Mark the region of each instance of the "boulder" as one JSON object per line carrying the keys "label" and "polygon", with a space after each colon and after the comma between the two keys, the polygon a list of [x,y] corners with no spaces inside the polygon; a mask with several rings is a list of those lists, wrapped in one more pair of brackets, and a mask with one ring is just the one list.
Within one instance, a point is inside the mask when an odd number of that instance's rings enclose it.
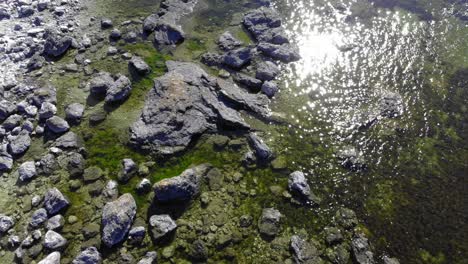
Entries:
{"label": "boulder", "polygon": [[11,155],[5,152],[0,152],[0,172],[8,171],[12,169],[13,165],[13,159]]}
{"label": "boulder", "polygon": [[368,239],[363,236],[363,235],[359,234],[354,238],[352,239],[351,244],[353,255],[355,262],[359,264],[371,264],[375,263],[374,259],[373,254],[370,250],[370,245],[369,247]]}
{"label": "boulder", "polygon": [[277,83],[276,83],[272,81],[266,81],[262,84],[261,89],[262,93],[263,93],[270,98],[274,97],[278,91],[279,89]]}
{"label": "boulder", "polygon": [[237,39],[228,31],[226,31],[219,37],[218,42],[219,47],[223,50],[228,51],[236,48],[242,45],[242,42]]}
{"label": "boulder", "polygon": [[204,164],[186,170],[176,177],[164,179],[154,184],[153,189],[155,193],[155,197],[156,201],[161,202],[188,201],[192,199],[199,194],[200,190],[200,184],[203,176],[208,172],[209,166]]}
{"label": "boulder", "polygon": [[102,263],[102,259],[101,255],[97,249],[98,248],[93,247],[89,247],[84,250],[78,254],[78,255],[72,262],[72,264],[100,264]]}
{"label": "boulder", "polygon": [[121,196],[115,201],[106,203],[103,209],[101,227],[102,225],[102,234],[101,238],[103,243],[109,248],[115,245],[124,241],[129,231],[135,217],[136,213],[136,204],[134,199],[132,195],[127,193]]}
{"label": "boulder", "polygon": [[57,116],[54,116],[48,119],[47,118],[46,124],[47,128],[54,133],[59,134],[61,134],[67,132],[70,128],[70,127],[67,121]]}
{"label": "boulder", "polygon": [[180,25],[175,24],[174,22],[169,19],[162,19],[164,20],[159,20],[156,24],[154,32],[154,40],[157,45],[165,45],[169,46],[178,44],[184,41],[185,37],[185,34]]}
{"label": "boulder", "polygon": [[256,78],[263,81],[270,81],[276,77],[280,72],[280,70],[278,66],[274,63],[270,61],[266,61],[258,64],[256,74]]}
{"label": "boulder", "polygon": [[22,163],[18,169],[18,172],[20,180],[24,182],[29,180],[36,176],[37,174],[35,163],[34,161],[28,161],[23,163]]}
{"label": "boulder", "polygon": [[38,262],[38,264],[60,264],[61,259],[61,255],[60,252],[56,251],[55,251],[46,256],[45,258]]}
{"label": "boulder", "polygon": [[168,215],[154,215],[150,217],[150,226],[152,234],[154,239],[160,239],[167,235],[169,233],[173,231],[177,228],[177,225],[173,219]]}
{"label": "boulder", "polygon": [[151,69],[147,63],[140,57],[136,56],[133,56],[131,60],[129,62],[129,66],[130,68],[135,70],[138,74],[145,75],[149,73],[150,73]]}
{"label": "boulder", "polygon": [[260,233],[268,238],[274,237],[275,236],[279,233],[280,229],[280,220],[282,216],[280,212],[277,210],[273,208],[267,208],[263,209],[261,217],[259,219],[258,226]]}
{"label": "boulder", "polygon": [[122,101],[128,98],[132,89],[131,83],[129,79],[125,76],[123,75],[119,75],[116,80],[110,87],[107,91],[105,99],[106,104],[107,103],[113,103]]}
{"label": "boulder", "polygon": [[15,223],[13,219],[9,216],[2,214],[0,214],[0,233],[4,233],[11,229],[14,225]]}
{"label": "boulder", "polygon": [[294,257],[295,263],[320,263],[319,253],[316,247],[308,242],[304,239],[299,236],[295,235],[291,237],[291,244],[290,244],[292,252]]}
{"label": "boulder", "polygon": [[83,116],[85,107],[82,104],[78,103],[73,103],[69,105],[68,105],[65,110],[66,115],[66,119],[71,122],[76,124],[80,122],[82,117]]}
{"label": "boulder", "polygon": [[61,149],[75,149],[81,147],[82,145],[79,138],[77,134],[71,131],[69,131],[63,135],[58,138],[53,144],[54,147],[57,147]]}
{"label": "boulder", "polygon": [[149,33],[153,32],[156,27],[159,17],[159,15],[157,14],[151,14],[150,16],[146,17],[144,21],[143,22],[143,30],[144,32]]}
{"label": "boulder", "polygon": [[49,216],[55,215],[57,213],[63,209],[69,206],[70,203],[66,197],[56,188],[50,188],[46,193],[44,199],[44,205],[47,211]]}
{"label": "boulder", "polygon": [[91,94],[96,96],[105,95],[106,93],[114,83],[114,80],[110,73],[106,72],[101,72],[97,74],[91,79],[91,80],[89,84],[90,92]]}
{"label": "boulder", "polygon": [[44,49],[44,54],[48,56],[56,57],[60,57],[61,56],[71,47],[72,43],[72,38],[67,36],[62,36],[57,30],[48,28],[45,32],[44,35],[45,40]]}
{"label": "boulder", "polygon": [[46,120],[52,117],[57,113],[57,109],[55,105],[49,102],[43,102],[39,110],[39,119],[42,120]]}
{"label": "boulder", "polygon": [[56,232],[52,230],[48,230],[45,235],[44,240],[44,247],[51,250],[56,250],[61,249],[65,247],[67,243],[67,241],[63,236]]}

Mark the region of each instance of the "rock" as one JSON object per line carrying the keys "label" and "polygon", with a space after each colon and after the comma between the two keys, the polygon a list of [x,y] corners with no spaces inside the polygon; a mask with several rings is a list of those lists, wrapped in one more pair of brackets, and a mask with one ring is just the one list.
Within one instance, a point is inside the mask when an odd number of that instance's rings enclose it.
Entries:
{"label": "rock", "polygon": [[295,171],[289,175],[288,184],[289,191],[299,199],[303,202],[308,203],[314,204],[318,204],[320,201],[312,192],[303,172],[299,171]]}
{"label": "rock", "polygon": [[262,52],[265,56],[268,56],[274,59],[276,59],[286,63],[297,61],[301,59],[301,57],[298,52],[297,48],[289,44],[278,45],[264,42],[257,44],[257,49]]}
{"label": "rock", "polygon": [[319,253],[317,249],[317,248],[299,236],[295,235],[291,237],[291,248],[293,253],[294,259],[296,263],[321,263],[317,260],[319,260]]}
{"label": "rock", "polygon": [[31,200],[31,205],[34,207],[40,206],[39,205],[42,201],[42,197],[38,195],[34,195]]}
{"label": "rock", "polygon": [[117,198],[118,194],[118,184],[116,181],[110,180],[106,185],[103,192],[104,196],[108,198],[115,199]]}
{"label": "rock", "polygon": [[101,238],[104,244],[109,248],[125,240],[125,238],[133,222],[134,218],[136,214],[136,204],[134,199],[131,194],[128,193],[121,196],[115,201],[106,203],[103,209],[102,216],[102,234]]}
{"label": "rock", "polygon": [[335,215],[335,218],[338,224],[343,227],[347,229],[350,229],[356,226],[357,226],[358,222],[356,214],[353,210],[346,208],[342,208],[338,209]]}
{"label": "rock", "polygon": [[59,134],[67,132],[70,128],[68,122],[61,118],[57,116],[54,116],[48,119],[47,118],[46,124],[47,128],[54,133]]}
{"label": "rock", "polygon": [[37,264],[60,264],[61,259],[61,255],[60,252],[56,251],[54,252],[53,252],[48,255]]}
{"label": "rock", "polygon": [[165,45],[170,46],[178,44],[184,41],[185,37],[185,34],[180,25],[173,24],[175,23],[169,19],[163,20],[165,19],[160,19],[156,24],[154,31],[154,42],[158,45]]}
{"label": "rock", "polygon": [[79,138],[77,134],[71,131],[69,131],[57,139],[52,145],[61,149],[75,149],[81,147],[82,145]]}
{"label": "rock", "polygon": [[101,28],[103,29],[107,29],[113,27],[113,23],[110,19],[106,18],[105,18],[101,20]]}
{"label": "rock", "polygon": [[30,226],[34,228],[40,227],[47,219],[47,211],[43,208],[41,208],[32,213],[31,220],[29,223]]}
{"label": "rock", "polygon": [[67,240],[62,236],[58,233],[52,230],[48,230],[45,235],[44,242],[44,247],[48,249],[55,250],[63,248],[67,244]]}
{"label": "rock", "polygon": [[257,158],[262,161],[266,161],[270,160],[274,157],[273,153],[270,149],[263,141],[263,140],[254,133],[250,133],[248,137],[249,141],[249,143],[254,150]]}
{"label": "rock", "polygon": [[41,174],[50,175],[58,166],[58,164],[53,154],[49,153],[48,155],[47,153],[44,157],[43,156],[39,162],[39,168],[38,166],[39,174]]}
{"label": "rock", "polygon": [[81,252],[79,254],[72,262],[72,264],[100,264],[102,263],[102,259],[101,255],[97,249],[98,248],[93,247],[89,247],[87,248]]}
{"label": "rock", "polygon": [[396,258],[391,258],[387,256],[385,256],[381,259],[383,260],[383,264],[400,264],[399,260]]}
{"label": "rock", "polygon": [[[165,155],[172,154],[185,150],[195,137],[208,132],[216,132],[221,124],[225,128],[248,129],[249,127],[235,110],[227,106],[217,92],[222,79],[217,79],[210,76],[195,64],[167,61],[168,73],[156,79],[154,87],[148,94],[143,111],[139,120],[131,126],[131,143],[138,148]],[[243,94],[239,93],[244,99],[247,93]],[[252,102],[250,97],[244,101]],[[227,90],[229,85],[224,83]]]}
{"label": "rock", "polygon": [[68,105],[65,110],[66,115],[66,119],[71,122],[76,124],[80,122],[82,117],[84,113],[84,107],[82,104],[78,103],[73,103],[69,105]]}
{"label": "rock", "polygon": [[105,99],[106,103],[113,103],[122,101],[128,98],[132,89],[131,83],[129,79],[125,76],[121,75],[119,75],[117,79],[107,91]]}
{"label": "rock", "polygon": [[344,146],[341,150],[337,152],[337,156],[340,161],[341,165],[346,168],[354,171],[363,170],[367,168],[367,166],[362,153],[358,151],[355,147],[351,146]]}
{"label": "rock", "polygon": [[122,35],[120,30],[118,29],[113,29],[110,34],[109,36],[111,38],[109,39],[116,40],[120,39]]}
{"label": "rock", "polygon": [[84,171],[85,165],[85,160],[84,158],[81,154],[76,152],[73,152],[68,154],[66,158],[67,164],[67,169],[70,176],[71,177],[78,177],[82,175]]}
{"label": "rock", "polygon": [[252,77],[245,74],[239,73],[233,75],[234,80],[240,84],[245,86],[252,90],[257,91],[262,88],[262,81],[258,79]]}
{"label": "rock", "polygon": [[362,235],[358,235],[358,236],[352,239],[351,244],[354,260],[359,264],[371,264],[375,263],[374,261],[373,254],[370,250],[370,247],[367,238],[366,238]]}
{"label": "rock", "polygon": [[83,180],[86,182],[92,182],[97,180],[101,178],[103,174],[103,173],[102,169],[96,166],[92,166],[84,170],[83,176]]}
{"label": "rock", "polygon": [[201,62],[206,65],[211,67],[212,66],[218,66],[222,63],[223,59],[223,56],[219,54],[210,52],[206,53],[204,53],[201,58]]}
{"label": "rock", "polygon": [[6,100],[2,100],[1,102],[0,100],[0,120],[4,120],[6,119],[16,111],[16,106],[11,102]]}
{"label": "rock", "polygon": [[245,14],[243,19],[243,23],[247,28],[250,32],[255,33],[262,32],[258,29],[263,29],[265,30],[269,28],[276,28],[281,26],[282,22],[280,17],[276,10],[272,8],[267,8],[263,7],[261,8],[252,10]]}
{"label": "rock", "polygon": [[221,49],[226,51],[234,49],[242,45],[242,42],[238,40],[228,31],[222,34],[218,40],[218,44]]}
{"label": "rock", "polygon": [[33,161],[28,161],[21,164],[18,170],[20,180],[24,182],[25,181],[27,181],[31,179],[37,175],[35,164],[35,162]]}
{"label": "rock", "polygon": [[278,66],[274,63],[270,61],[264,61],[266,62],[262,62],[257,66],[256,77],[258,79],[264,81],[270,81],[276,77],[280,72],[280,70]]}
{"label": "rock", "polygon": [[72,38],[68,37],[61,36],[59,32],[57,30],[51,29],[47,29],[44,35],[45,40],[44,49],[44,54],[48,56],[57,57],[59,57],[63,55],[71,46],[72,42]]}
{"label": "rock", "polygon": [[0,8],[0,21],[6,19],[10,19],[11,16],[7,9],[3,8]]}
{"label": "rock", "polygon": [[98,110],[90,115],[89,120],[90,125],[94,126],[104,121],[107,117],[107,112],[103,110]]}
{"label": "rock", "polygon": [[279,233],[280,229],[280,225],[281,213],[277,210],[273,208],[264,208],[263,211],[258,223],[258,227],[261,234],[269,238],[275,236]]}
{"label": "rock", "polygon": [[204,260],[208,258],[208,250],[204,242],[199,239],[198,239],[194,241],[191,247],[190,254],[189,252],[190,257],[191,257],[196,260]]}
{"label": "rock", "polygon": [[91,79],[91,80],[89,84],[90,91],[92,95],[98,96],[106,94],[106,93],[114,83],[114,80],[110,74],[106,72],[101,72],[97,74]]}
{"label": "rock", "polygon": [[57,230],[61,229],[64,225],[65,224],[65,220],[63,216],[59,214],[52,217],[47,220],[46,227],[49,230]]}
{"label": "rock", "polygon": [[155,199],[160,202],[186,201],[192,199],[199,194],[200,190],[200,183],[203,176],[208,171],[209,167],[208,165],[200,165],[195,167],[188,169],[182,172],[180,176],[164,179],[154,184],[153,188],[155,193]]}
{"label": "rock", "polygon": [[24,154],[29,148],[31,144],[31,139],[28,132],[24,130],[22,130],[19,134],[11,139],[9,144],[8,147],[11,154],[15,156]]}
{"label": "rock", "polygon": [[136,187],[136,190],[140,193],[146,193],[150,191],[151,189],[151,182],[147,179],[145,178],[141,180]]}
{"label": "rock", "polygon": [[165,236],[177,228],[176,224],[169,215],[154,215],[150,217],[150,226],[152,234],[154,239],[159,239]]}
{"label": "rock", "polygon": [[43,102],[40,108],[39,112],[39,116],[40,120],[46,120],[52,117],[57,113],[57,109],[55,105],[49,102]]}
{"label": "rock", "polygon": [[245,48],[240,48],[233,50],[230,51],[223,56],[223,61],[222,59],[223,64],[227,66],[235,69],[239,69],[248,64],[249,64],[253,57],[252,50],[248,47]]}
{"label": "rock", "polygon": [[392,118],[400,117],[403,113],[404,112],[403,99],[401,95],[400,94],[388,91],[385,91],[382,95],[379,102],[380,106],[380,112],[381,116],[385,117]]}
{"label": "rock", "polygon": [[141,226],[140,226],[132,228],[129,232],[129,240],[134,244],[138,244],[142,242],[146,234],[146,230],[145,227]]}
{"label": "rock", "polygon": [[122,163],[123,167],[123,168],[119,175],[118,176],[119,181],[124,182],[128,182],[131,178],[133,176],[137,173],[138,169],[138,168],[135,162],[131,159],[127,159],[123,159]]}
{"label": "rock", "polygon": [[61,210],[69,206],[69,202],[67,198],[56,188],[51,188],[46,192],[44,200],[44,205],[49,215],[54,215],[57,213]]}
{"label": "rock", "polygon": [[149,66],[142,58],[137,56],[133,56],[131,60],[129,62],[129,67],[135,70],[138,74],[145,75],[150,73],[151,69]]}
{"label": "rock", "polygon": [[343,240],[343,236],[340,229],[335,227],[328,227],[324,228],[325,239],[328,244],[331,245],[341,242]]}
{"label": "rock", "polygon": [[12,169],[13,165],[13,159],[11,155],[5,152],[0,152],[0,172],[8,171]]}
{"label": "rock", "polygon": [[157,257],[157,252],[155,251],[149,251],[151,252],[147,252],[145,255],[137,264],[152,264],[156,263]]}
{"label": "rock", "polygon": [[277,84],[275,82],[271,81],[266,81],[262,84],[261,89],[261,91],[270,98],[275,96],[279,89]]}
{"label": "rock", "polygon": [[2,214],[0,214],[0,233],[4,233],[11,229],[14,225],[15,223],[13,219],[9,216]]}
{"label": "rock", "polygon": [[98,235],[100,232],[100,225],[96,223],[91,223],[83,227],[83,232],[82,232],[85,239],[89,239],[94,237]]}

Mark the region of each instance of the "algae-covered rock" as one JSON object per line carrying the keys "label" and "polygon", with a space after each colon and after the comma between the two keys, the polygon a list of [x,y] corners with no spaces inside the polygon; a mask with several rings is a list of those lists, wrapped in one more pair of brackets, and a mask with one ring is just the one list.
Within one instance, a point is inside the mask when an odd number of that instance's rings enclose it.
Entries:
{"label": "algae-covered rock", "polygon": [[266,208],[264,209],[263,209],[261,217],[259,218],[258,227],[261,234],[269,238],[275,236],[279,233],[280,229],[280,220],[282,216],[280,212],[277,210],[273,208]]}

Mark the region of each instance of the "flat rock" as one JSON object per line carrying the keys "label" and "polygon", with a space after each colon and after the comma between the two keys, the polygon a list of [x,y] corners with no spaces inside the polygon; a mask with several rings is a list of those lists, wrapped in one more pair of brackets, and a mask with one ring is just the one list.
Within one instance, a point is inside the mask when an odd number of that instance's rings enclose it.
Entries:
{"label": "flat rock", "polygon": [[224,55],[222,60],[223,64],[227,66],[235,69],[239,69],[249,64],[251,61],[253,57],[253,53],[251,48],[247,47],[243,48],[240,48],[233,50],[230,51],[225,54]]}
{"label": "flat rock", "polygon": [[169,215],[154,215],[150,217],[150,226],[152,234],[154,239],[159,239],[165,236],[177,228],[176,224]]}
{"label": "flat rock", "polygon": [[48,219],[46,225],[46,229],[51,230],[57,230],[61,229],[64,225],[65,224],[65,220],[63,216],[59,214],[60,215],[56,215]]}
{"label": "flat rock", "polygon": [[121,196],[115,201],[106,203],[103,209],[101,227],[102,225],[102,234],[101,238],[103,243],[109,248],[125,240],[128,233],[135,217],[136,213],[136,204],[134,199],[132,195],[127,193]]}
{"label": "flat rock", "polygon": [[258,64],[256,74],[256,78],[263,81],[269,81],[274,79],[280,72],[280,70],[278,66],[274,63],[270,61],[266,61]]}

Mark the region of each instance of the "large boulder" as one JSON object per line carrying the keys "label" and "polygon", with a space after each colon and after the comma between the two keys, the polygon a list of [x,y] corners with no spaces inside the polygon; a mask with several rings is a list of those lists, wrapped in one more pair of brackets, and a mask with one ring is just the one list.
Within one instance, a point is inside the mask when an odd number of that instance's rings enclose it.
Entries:
{"label": "large boulder", "polygon": [[61,256],[60,252],[56,251],[54,251],[45,257],[45,258],[38,262],[38,264],[60,264]]}
{"label": "large boulder", "polygon": [[53,29],[47,29],[44,35],[45,39],[44,50],[44,54],[48,56],[56,57],[60,57],[62,55],[71,47],[72,43],[72,38],[67,36],[62,36],[57,30]]}
{"label": "large boulder", "polygon": [[97,249],[98,248],[93,247],[89,247],[84,250],[78,254],[78,255],[72,262],[72,264],[100,264],[102,263],[102,259],[101,255]]}
{"label": "large boulder", "polygon": [[105,99],[106,103],[113,103],[122,101],[128,98],[132,89],[131,82],[126,76],[122,75],[119,75],[117,79],[110,87],[107,91]]}
{"label": "large boulder", "polygon": [[121,195],[117,200],[110,202],[106,203],[103,209],[101,226],[102,228],[102,234],[101,238],[103,243],[109,248],[115,245],[124,241],[130,229],[136,214],[136,204],[134,199],[132,195],[128,193]]}
{"label": "large boulder", "polygon": [[64,209],[69,206],[70,202],[68,200],[56,187],[49,189],[46,193],[44,199],[44,205],[49,215],[50,216],[54,215],[63,209]]}
{"label": "large boulder", "polygon": [[282,216],[280,212],[277,210],[273,208],[267,208],[263,209],[261,217],[259,219],[258,226],[260,233],[268,238],[274,237],[275,236],[279,233],[280,229],[280,220]]}
{"label": "large boulder", "polygon": [[149,221],[152,234],[154,239],[160,239],[167,235],[169,233],[173,231],[177,228],[177,225],[173,219],[168,215],[154,215],[152,216],[151,216]]}
{"label": "large boulder", "polygon": [[200,193],[200,185],[202,178],[209,170],[210,166],[205,164],[201,165],[187,169],[178,176],[162,180],[154,184],[153,188],[155,193],[155,197],[156,201],[161,202],[188,201],[193,198]]}

